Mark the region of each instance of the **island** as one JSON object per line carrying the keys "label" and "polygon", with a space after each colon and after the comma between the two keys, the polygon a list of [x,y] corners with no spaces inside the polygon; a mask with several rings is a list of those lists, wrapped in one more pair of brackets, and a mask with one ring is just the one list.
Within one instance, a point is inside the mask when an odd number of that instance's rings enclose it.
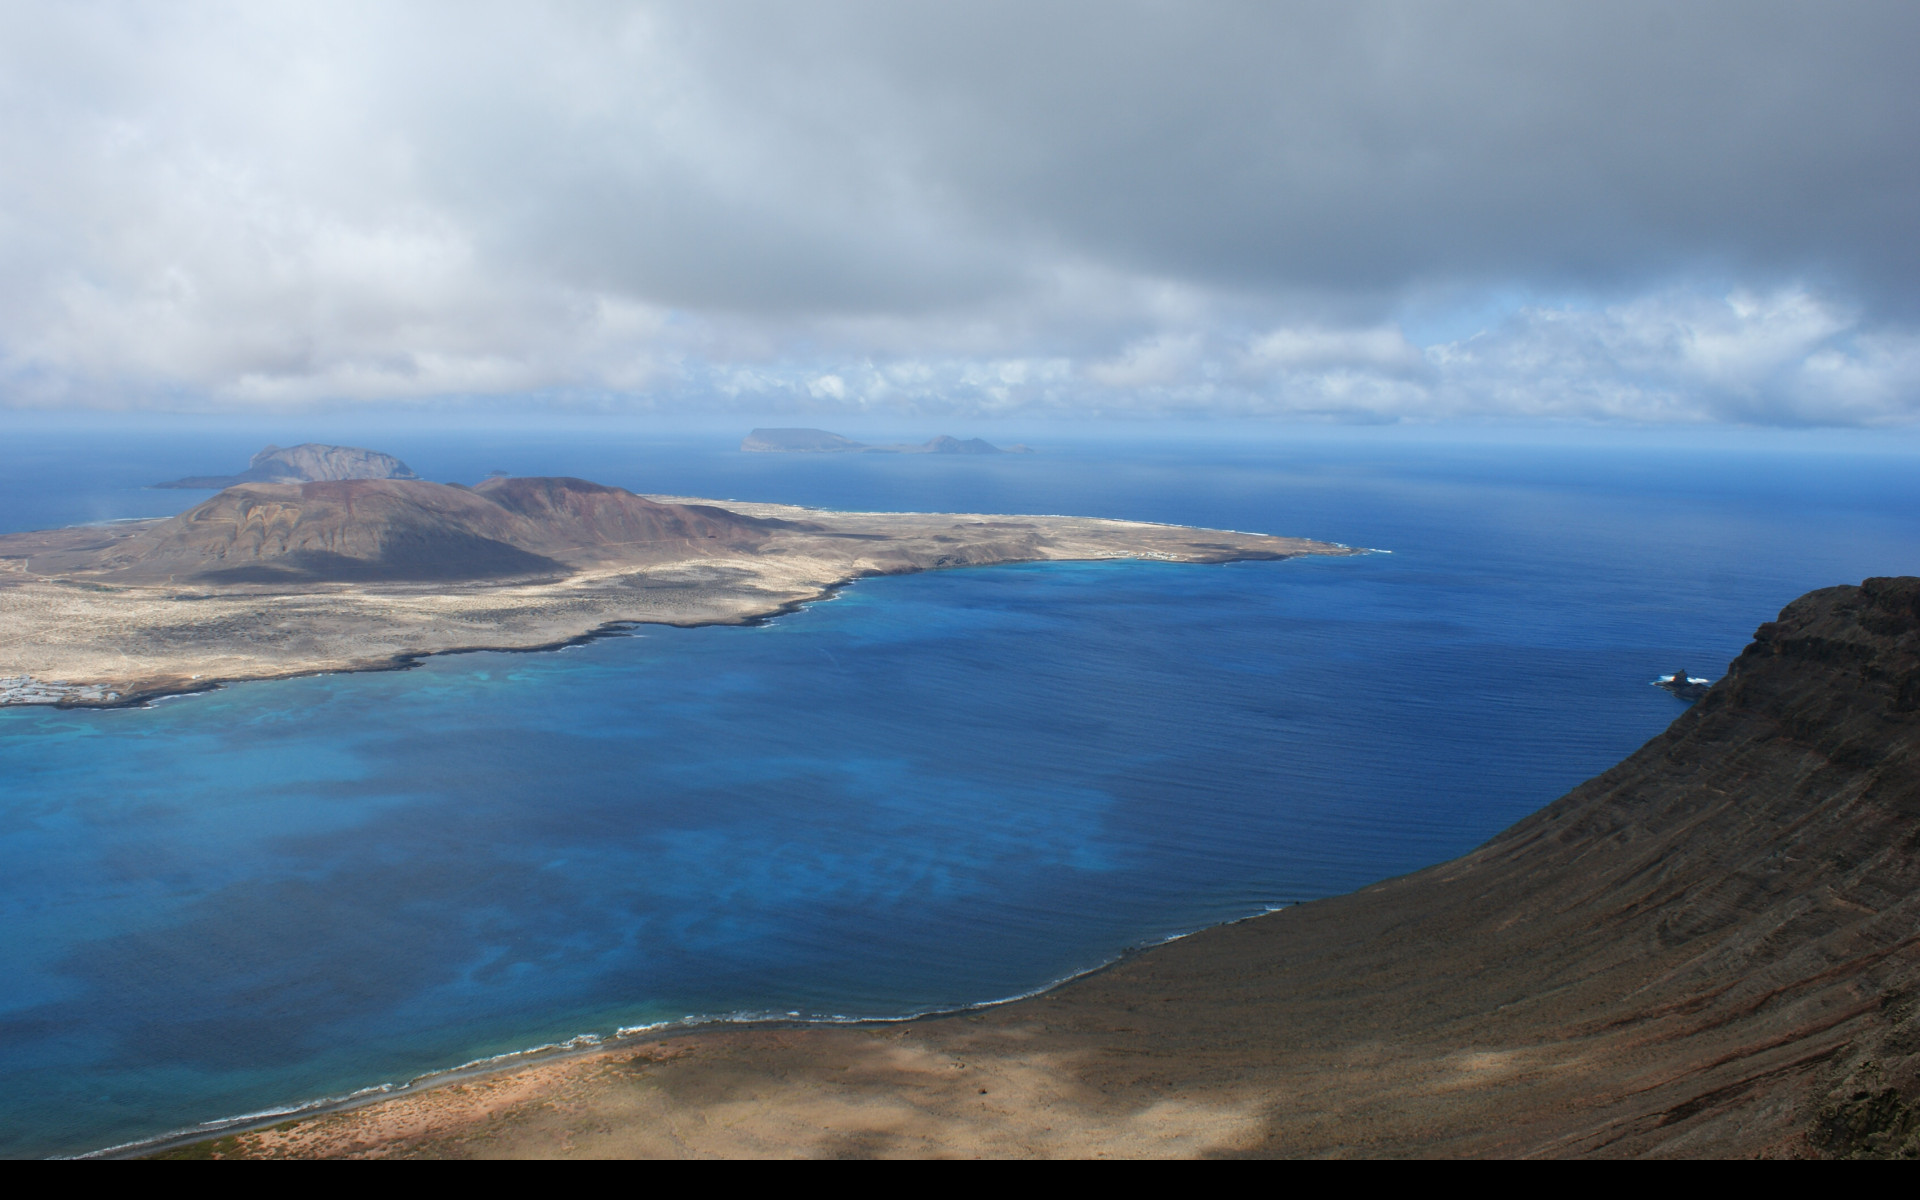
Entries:
{"label": "island", "polygon": [[875,445],[863,443],[824,430],[809,428],[761,428],[752,430],[742,441],[741,450],[751,453],[856,453],[974,455],[1023,454],[1032,453],[1031,447],[1020,444],[998,447],[980,438],[961,439],[941,434],[924,443]]}
{"label": "island", "polygon": [[283,448],[270,444],[254,455],[245,471],[225,476],[195,476],[149,485],[161,489],[217,490],[247,482],[281,483],[364,479],[418,479],[417,475],[404,463],[391,455],[361,448],[312,443]]}
{"label": "island", "polygon": [[0,536],[0,704],[124,705],[237,680],[405,666],[428,654],[468,649],[531,649],[562,645],[630,624],[741,624],[784,613],[862,577],[1015,562],[1121,559],[1200,563],[1366,553],[1346,546],[1307,539],[1070,516],[834,512],[784,505],[650,496],[574,478],[491,477],[472,487],[402,478],[237,483],[176,517]]}

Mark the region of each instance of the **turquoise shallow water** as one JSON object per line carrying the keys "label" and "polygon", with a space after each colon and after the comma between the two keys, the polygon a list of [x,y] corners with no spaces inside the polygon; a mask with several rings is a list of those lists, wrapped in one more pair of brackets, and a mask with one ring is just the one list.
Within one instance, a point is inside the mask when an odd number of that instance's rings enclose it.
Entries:
{"label": "turquoise shallow water", "polygon": [[[706,442],[610,444],[576,444],[572,472],[649,489],[882,508],[1077,511],[1316,535],[1393,550],[1391,555],[1202,567],[1133,563],[1015,566],[865,581],[832,600],[756,628],[643,629],[555,653],[443,656],[410,671],[255,683],[130,711],[0,710],[0,1153],[70,1153],[428,1072],[545,1042],[692,1016],[889,1017],[1030,991],[1135,946],[1294,900],[1330,894],[1457,854],[1630,751],[1680,711],[1647,681],[1680,665],[1715,676],[1759,621],[1809,586],[1920,569],[1911,464],[1888,458],[1735,455],[1667,461],[1614,452],[1432,447],[1075,447],[1027,460],[751,460]],[[133,483],[212,468],[173,444],[113,445],[89,480],[29,488],[71,445],[14,444],[0,512],[13,527],[183,506],[198,496],[137,491]],[[403,453],[435,478],[558,468],[567,444],[472,440]]]}

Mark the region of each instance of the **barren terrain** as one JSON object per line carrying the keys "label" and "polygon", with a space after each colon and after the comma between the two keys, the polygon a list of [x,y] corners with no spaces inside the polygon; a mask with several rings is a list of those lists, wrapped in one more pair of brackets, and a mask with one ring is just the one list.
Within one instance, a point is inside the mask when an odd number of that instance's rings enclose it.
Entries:
{"label": "barren terrain", "polygon": [[622,623],[739,624],[789,610],[860,577],[995,563],[1126,558],[1208,562],[1361,552],[1305,539],[1073,517],[829,512],[788,506],[642,496],[577,480],[492,480],[475,490],[415,481],[375,480],[235,486],[179,517],[0,537],[0,703],[114,704],[236,680],[397,666],[427,654],[474,648],[517,649],[558,645]]}

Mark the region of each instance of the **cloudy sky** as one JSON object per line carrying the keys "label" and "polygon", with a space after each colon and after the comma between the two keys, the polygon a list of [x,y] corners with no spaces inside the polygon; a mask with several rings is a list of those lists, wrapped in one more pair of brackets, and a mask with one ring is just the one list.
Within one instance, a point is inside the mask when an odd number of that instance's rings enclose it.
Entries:
{"label": "cloudy sky", "polygon": [[0,407],[195,410],[526,403],[698,412],[1064,417],[1222,415],[1366,421],[1513,418],[1773,425],[1907,425],[1920,418],[1920,5],[1794,2],[1162,3],[520,3],[0,3]]}

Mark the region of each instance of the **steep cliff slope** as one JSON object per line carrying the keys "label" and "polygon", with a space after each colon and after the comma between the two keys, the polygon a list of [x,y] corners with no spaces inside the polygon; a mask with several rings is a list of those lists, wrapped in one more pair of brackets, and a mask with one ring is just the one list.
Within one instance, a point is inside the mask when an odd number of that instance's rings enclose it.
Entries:
{"label": "steep cliff slope", "polygon": [[1271,1152],[1654,1153],[1920,1153],[1920,783],[1920,580],[1903,577],[1811,592],[1766,626],[1703,700],[1633,756],[1461,859],[1348,895],[1217,930],[1166,947],[1000,1020],[1044,1018],[1055,1034],[1087,1048],[1106,1087],[1168,1072],[1197,1086],[1248,1088],[1267,1097],[1263,1148]]}

